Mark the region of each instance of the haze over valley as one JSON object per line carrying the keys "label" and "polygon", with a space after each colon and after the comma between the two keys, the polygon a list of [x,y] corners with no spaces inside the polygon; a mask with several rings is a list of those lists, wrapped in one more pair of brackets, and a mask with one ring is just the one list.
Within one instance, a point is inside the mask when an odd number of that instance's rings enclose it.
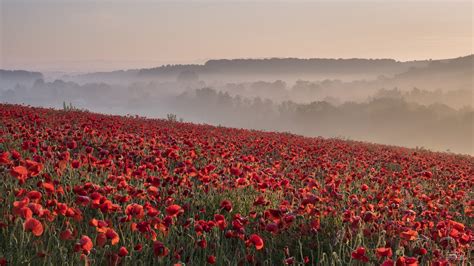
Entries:
{"label": "haze over valley", "polygon": [[270,131],[279,131],[311,136],[334,137],[468,154],[473,152],[472,140],[474,119],[472,106],[473,92],[473,55],[462,57],[443,60],[427,60],[402,62],[388,59],[379,60],[357,59],[299,59],[293,58],[210,60],[203,64],[181,65],[166,65],[154,68],[53,76],[38,72],[1,70],[0,75],[0,99],[4,102],[62,108],[64,103],[73,107],[102,113],[139,115],[154,118],[166,118],[169,113],[182,121]]}

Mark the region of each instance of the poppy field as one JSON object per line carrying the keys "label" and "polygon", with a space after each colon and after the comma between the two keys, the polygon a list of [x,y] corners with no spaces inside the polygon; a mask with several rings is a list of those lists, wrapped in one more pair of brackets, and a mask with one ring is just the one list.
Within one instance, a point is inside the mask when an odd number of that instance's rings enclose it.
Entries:
{"label": "poppy field", "polygon": [[473,262],[474,178],[474,157],[335,139],[307,138],[290,134],[244,130],[130,116],[117,116],[1,104],[0,112],[0,265],[332,265],[468,265]]}

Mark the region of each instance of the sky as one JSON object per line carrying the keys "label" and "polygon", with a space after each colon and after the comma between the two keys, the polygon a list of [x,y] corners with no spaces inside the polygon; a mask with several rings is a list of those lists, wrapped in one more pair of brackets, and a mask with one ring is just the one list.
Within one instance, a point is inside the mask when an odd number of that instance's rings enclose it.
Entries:
{"label": "sky", "polygon": [[407,1],[383,0],[361,1],[357,0],[345,1],[271,1],[267,0],[247,1],[203,1],[101,0],[0,0],[0,68],[59,71],[90,71],[137,68],[179,63],[202,63],[209,59],[230,58],[258,58],[281,57],[316,58],[391,58],[403,61],[409,60],[453,58],[473,53],[473,1]]}

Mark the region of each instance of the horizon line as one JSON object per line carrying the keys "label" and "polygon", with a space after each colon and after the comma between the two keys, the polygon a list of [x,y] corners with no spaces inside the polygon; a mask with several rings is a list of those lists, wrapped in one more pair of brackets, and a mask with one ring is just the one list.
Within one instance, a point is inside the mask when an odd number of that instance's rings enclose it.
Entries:
{"label": "horizon line", "polygon": [[[227,61],[240,60],[268,60],[277,59],[316,60],[393,60],[400,63],[423,61],[438,61],[449,60],[472,56],[474,55],[474,53],[469,53],[469,54],[453,57],[431,58],[404,60],[398,60],[394,58],[385,57],[375,58],[353,57],[341,57],[337,58],[333,57],[259,57],[213,58],[188,60],[190,63],[161,63],[161,65],[151,66],[149,67],[145,66],[133,68],[118,68],[112,67],[108,69],[98,70],[41,70],[33,68],[4,67],[0,67],[0,70],[13,71],[47,72],[84,73],[104,73],[120,71],[129,71],[147,69],[152,69],[169,66],[188,66],[192,65],[197,66],[203,66],[210,61],[229,60]],[[116,60],[94,59],[92,60],[66,60],[54,61],[39,63],[37,64],[52,64],[61,62],[64,63],[88,63],[92,62],[117,63],[135,62],[137,63],[146,64],[147,61],[141,60]],[[167,60],[151,60],[150,63],[154,62],[157,63],[161,61],[164,62]],[[191,63],[193,61],[199,61],[202,63]],[[79,67],[64,67],[67,68],[81,68]],[[53,69],[57,69],[59,67],[50,67]]]}

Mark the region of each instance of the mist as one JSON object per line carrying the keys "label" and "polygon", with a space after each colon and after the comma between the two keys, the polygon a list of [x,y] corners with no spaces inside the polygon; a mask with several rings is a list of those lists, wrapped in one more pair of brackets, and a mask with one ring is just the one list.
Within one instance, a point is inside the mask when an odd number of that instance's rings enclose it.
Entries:
{"label": "mist", "polygon": [[81,74],[71,73],[53,74],[23,71],[10,71],[4,70],[0,72],[0,102],[59,108],[71,108],[110,114],[135,115],[181,121],[260,130],[286,132],[312,137],[341,138],[440,151],[468,154],[473,154],[473,127],[474,123],[473,98],[473,55],[453,59],[410,61],[351,59],[295,59],[212,60],[203,64],[183,65],[165,65],[154,68]]}

